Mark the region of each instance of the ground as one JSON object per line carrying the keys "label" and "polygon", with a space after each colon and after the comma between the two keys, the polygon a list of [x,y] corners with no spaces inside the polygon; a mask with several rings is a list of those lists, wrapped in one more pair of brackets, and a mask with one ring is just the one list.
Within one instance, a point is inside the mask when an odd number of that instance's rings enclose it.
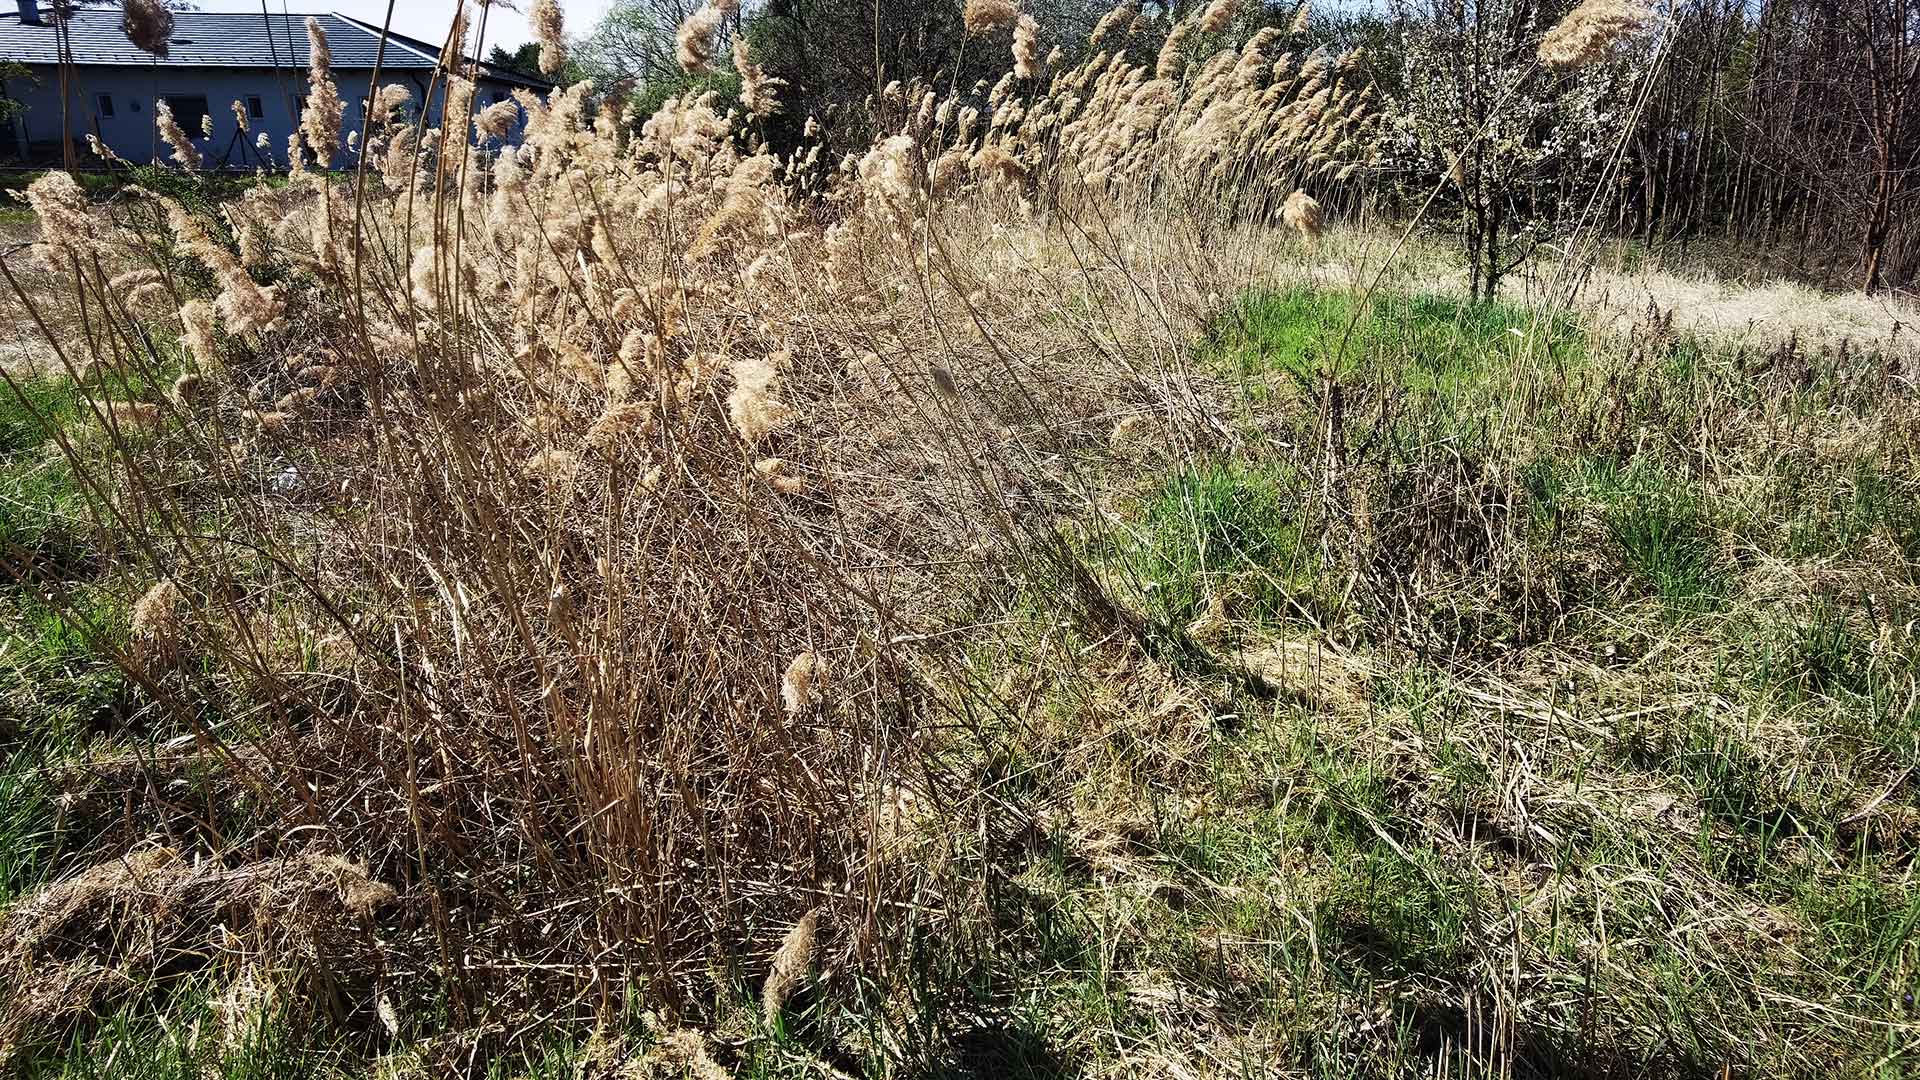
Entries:
{"label": "ground", "polygon": [[[922,828],[915,857],[986,866],[975,939],[911,942],[892,981],[856,994],[830,982],[769,1029],[759,1020],[752,981],[720,973],[704,1042],[649,1016],[492,1066],[499,1076],[723,1067],[742,1075],[1448,1075],[1905,1076],[1920,1068],[1920,902],[1912,859],[1920,838],[1920,420],[1909,308],[1776,286],[1741,288],[1659,272],[1601,273],[1577,308],[1468,303],[1417,264],[1381,278],[1365,269],[1381,238],[1334,235],[1312,274],[1277,270],[1244,294],[1209,299],[1211,319],[1180,357],[1219,422],[1207,437],[1173,442],[1156,418],[1119,417],[1098,479],[1098,511],[1059,522],[1059,541],[1115,605],[1105,621],[1062,616],[1073,582],[1034,570],[957,599],[971,627],[953,694],[992,700],[987,719],[931,748],[943,768],[1009,811],[1005,831]],[[23,574],[0,594],[0,910],[147,834],[170,843],[176,816],[247,812],[105,658],[124,641],[126,584],[112,579],[113,534],[88,525],[88,492],[45,433],[48,420],[82,441],[98,428],[64,376],[16,363],[0,407],[0,539]],[[459,1058],[461,1046],[304,1024],[314,1011],[227,974],[187,980],[22,1058],[26,1076],[399,1074]],[[76,625],[42,600],[58,588],[98,619]],[[0,331],[20,356],[36,348],[18,324]]]}

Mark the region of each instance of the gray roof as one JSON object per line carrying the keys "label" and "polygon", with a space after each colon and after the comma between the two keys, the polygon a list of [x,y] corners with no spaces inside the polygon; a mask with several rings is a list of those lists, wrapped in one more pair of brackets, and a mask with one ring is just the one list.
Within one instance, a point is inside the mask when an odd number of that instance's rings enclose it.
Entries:
{"label": "gray roof", "polygon": [[[168,57],[161,59],[136,48],[123,33],[119,6],[103,9],[79,9],[71,16],[69,36],[75,62],[82,65],[191,67],[306,68],[309,62],[308,15],[195,12],[177,12]],[[335,68],[372,69],[380,42],[380,28],[336,13],[313,14],[325,32]],[[0,14],[0,57],[21,63],[53,65],[58,62],[53,25],[46,21],[49,5],[42,5],[42,24],[22,24],[18,13]],[[437,65],[439,46],[389,32],[381,66],[389,70],[430,69]],[[490,65],[483,65],[483,76],[537,88],[550,86],[546,82]]]}

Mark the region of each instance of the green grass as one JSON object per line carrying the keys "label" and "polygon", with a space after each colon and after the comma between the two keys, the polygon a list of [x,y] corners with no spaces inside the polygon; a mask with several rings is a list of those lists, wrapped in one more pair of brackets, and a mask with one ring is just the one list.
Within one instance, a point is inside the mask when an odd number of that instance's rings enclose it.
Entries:
{"label": "green grass", "polygon": [[1257,624],[1286,616],[1293,604],[1310,602],[1318,556],[1304,534],[1298,479],[1283,468],[1215,464],[1178,471],[1145,501],[1140,513],[1140,529],[1125,542],[1124,558],[1147,595],[1150,609],[1167,621],[1184,625],[1201,615],[1217,592],[1240,593],[1239,616]]}
{"label": "green grass", "polygon": [[[1065,578],[989,581],[953,606],[963,667],[932,748],[942,790],[978,792],[965,820],[938,819],[926,849],[969,886],[928,902],[967,912],[966,934],[922,933],[898,956],[895,983],[834,988],[765,1026],[749,972],[716,969],[707,1016],[735,1076],[900,1075],[1424,1075],[1905,1076],[1920,1068],[1914,1009],[1920,906],[1911,863],[1920,832],[1920,706],[1915,703],[1916,465],[1896,388],[1878,405],[1824,374],[1786,384],[1754,377],[1752,358],[1697,342],[1607,342],[1519,308],[1392,294],[1376,300],[1338,363],[1351,296],[1296,288],[1244,296],[1197,348],[1247,424],[1153,475],[1120,477],[1112,542],[1074,547],[1118,603],[1174,630],[1205,620],[1222,597],[1229,625],[1195,647],[1218,657],[1277,643],[1323,649],[1325,661],[1278,695],[1063,615]],[[65,857],[34,761],[79,754],[87,717],[116,697],[85,640],[10,593],[0,604],[55,737],[17,745],[0,778],[0,888],[17,895]],[[165,1004],[166,1032],[133,1012],[40,1065],[36,1076],[86,1076],[120,1052],[133,1076],[184,1076],[174,1032],[191,1029],[197,1003]],[[215,1068],[220,1076],[274,1076],[350,1071],[328,1042],[269,1041]],[[597,1052],[584,1032],[561,1029],[485,1066],[490,1076],[578,1076]],[[1342,473],[1327,475],[1319,392],[1337,378],[1351,410]],[[9,443],[7,466],[32,458],[35,440]],[[619,1033],[633,1053],[649,1038],[637,1023]],[[103,632],[124,620],[101,600]]]}
{"label": "green grass", "polygon": [[[1265,1067],[1311,1075],[1428,1075],[1440,1045],[1489,1045],[1492,1022],[1462,1005],[1487,1000],[1486,978],[1518,978],[1525,1009],[1507,1044],[1523,1075],[1562,1075],[1585,1068],[1670,1075],[1904,1075],[1920,1064],[1911,1036],[1878,1025],[1911,1022],[1912,971],[1920,969],[1920,895],[1908,867],[1920,817],[1910,765],[1920,756],[1920,707],[1914,699],[1914,461],[1897,416],[1819,373],[1783,388],[1755,380],[1752,358],[1698,342],[1587,343],[1563,318],[1390,295],[1362,320],[1344,362],[1335,359],[1353,299],[1295,287],[1246,296],[1217,322],[1198,354],[1243,395],[1238,441],[1139,486],[1120,557],[1156,618],[1191,621],[1225,592],[1237,645],[1335,628],[1326,648],[1358,652],[1369,669],[1275,701],[1178,705],[1180,691],[1157,690],[1128,705],[1124,686],[1060,693],[1042,733],[1023,736],[1017,800],[1045,800],[1056,827],[1005,898],[1011,950],[1047,973],[1022,985],[1058,1055],[1114,1067],[1205,1043],[1214,1066],[1253,1042]],[[1364,533],[1320,516],[1321,385],[1331,377],[1348,391],[1348,454],[1339,492],[1364,491],[1375,552],[1352,551]],[[1817,450],[1779,444],[1770,422],[1816,432],[1842,415],[1857,427]],[[1554,612],[1537,635],[1488,641],[1523,600]],[[1404,628],[1451,616],[1467,647],[1441,648]],[[1169,677],[1198,703],[1219,686],[1176,666]],[[1212,1010],[1159,1006],[1142,982]],[[1394,412],[1363,412],[1352,403],[1391,399]],[[998,651],[1002,667],[1037,653]],[[1696,453],[1709,424],[1714,456]]]}
{"label": "green grass", "polygon": [[13,390],[0,390],[0,909],[49,876],[62,853],[58,798],[49,769],[82,754],[86,731],[120,713],[126,701],[126,680],[100,652],[123,635],[125,613],[109,592],[92,582],[98,563],[86,501],[62,456],[47,452],[44,423],[71,424],[78,401],[65,379],[37,378],[17,381]]}
{"label": "green grass", "polygon": [[131,1007],[114,1013],[96,1028],[75,1038],[63,1049],[29,1058],[17,1073],[24,1080],[72,1080],[108,1076],[130,1080],[297,1080],[364,1075],[361,1070],[348,1067],[352,1058],[322,1037],[295,1037],[283,1011],[268,1010],[228,1033],[206,987],[193,987],[175,994],[164,1013]]}
{"label": "green grass", "polygon": [[1509,375],[1521,360],[1562,368],[1583,358],[1585,338],[1565,316],[1541,317],[1525,308],[1501,302],[1472,303],[1445,296],[1386,292],[1376,294],[1356,323],[1357,295],[1303,286],[1247,294],[1215,322],[1200,350],[1202,357],[1247,377],[1277,371],[1309,384],[1328,377],[1347,377],[1373,364],[1393,373],[1398,382],[1412,392],[1443,398]]}
{"label": "green grass", "polygon": [[4,758],[0,758],[0,913],[17,898],[46,879],[57,847],[56,826],[58,793],[43,767],[60,756],[58,749],[47,745],[44,736],[8,741]]}

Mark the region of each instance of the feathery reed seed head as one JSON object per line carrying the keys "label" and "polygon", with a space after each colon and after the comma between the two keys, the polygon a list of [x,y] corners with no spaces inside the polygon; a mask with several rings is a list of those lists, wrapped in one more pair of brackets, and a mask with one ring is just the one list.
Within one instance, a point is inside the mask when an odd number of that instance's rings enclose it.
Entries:
{"label": "feathery reed seed head", "polygon": [[973,35],[984,35],[1013,22],[1019,13],[1019,8],[1008,0],[967,0],[963,9],[963,20],[966,31]]}
{"label": "feathery reed seed head", "polygon": [[798,714],[818,704],[820,697],[819,681],[824,672],[816,654],[810,650],[797,655],[788,665],[783,676],[781,688],[783,701],[789,714]]}
{"label": "feathery reed seed head", "polygon": [[557,0],[534,0],[529,16],[529,21],[540,44],[539,66],[542,73],[550,76],[556,74],[566,65],[568,49],[564,34],[564,19]]}
{"label": "feathery reed seed head", "polygon": [[338,150],[344,106],[331,75],[331,54],[325,32],[317,18],[309,17],[306,24],[309,40],[311,57],[308,98],[301,116],[302,133],[319,167],[327,169]]}
{"label": "feathery reed seed head", "polygon": [[174,13],[160,0],[124,0],[122,26],[126,36],[135,47],[162,59],[169,55],[169,44],[174,28]]}
{"label": "feathery reed seed head", "polygon": [[787,932],[773,958],[768,975],[763,985],[762,1002],[765,1021],[770,1024],[777,1019],[794,992],[804,983],[811,967],[817,932],[819,909],[807,913]]}
{"label": "feathery reed seed head", "polygon": [[1318,237],[1324,231],[1324,214],[1320,203],[1303,191],[1297,189],[1287,197],[1282,208],[1282,217],[1285,224],[1309,238]]}
{"label": "feathery reed seed head", "polygon": [[1015,76],[1021,79],[1035,79],[1038,74],[1038,38],[1039,26],[1032,16],[1023,13],[1018,16],[1013,36],[1012,49]]}
{"label": "feathery reed seed head", "polygon": [[165,99],[158,99],[155,104],[155,119],[163,139],[172,149],[174,159],[187,170],[198,170],[202,164],[202,157],[187,133],[179,124]]}
{"label": "feathery reed seed head", "polygon": [[715,50],[715,38],[725,15],[722,8],[709,0],[685,19],[676,31],[676,58],[683,71],[693,75],[712,71],[711,63]]}
{"label": "feathery reed seed head", "polygon": [[1541,61],[1556,69],[1565,70],[1588,66],[1604,58],[1615,43],[1646,28],[1652,22],[1653,12],[1642,0],[1584,0],[1543,36],[1537,52]]}

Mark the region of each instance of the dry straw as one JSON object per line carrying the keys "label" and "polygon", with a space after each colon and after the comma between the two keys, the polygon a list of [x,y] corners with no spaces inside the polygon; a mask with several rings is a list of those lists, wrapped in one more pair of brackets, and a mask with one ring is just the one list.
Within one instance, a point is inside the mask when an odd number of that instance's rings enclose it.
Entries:
{"label": "dry straw", "polygon": [[[916,663],[924,646],[885,633],[970,565],[999,497],[967,488],[1017,466],[997,449],[1070,396],[1079,433],[1114,425],[1113,442],[1144,452],[1161,443],[1157,403],[1114,400],[1086,357],[1010,337],[1030,361],[926,348],[965,304],[983,332],[1019,334],[1019,310],[1059,291],[1037,268],[1054,214],[1149,214],[1237,199],[1246,215],[1268,216],[1295,187],[1321,191],[1369,152],[1376,112],[1340,66],[1276,64],[1274,35],[1199,56],[1198,17],[1165,49],[1131,3],[1106,16],[1084,62],[1038,61],[1040,26],[1009,3],[988,12],[1019,70],[993,89],[899,85],[884,96],[902,122],[820,175],[805,202],[787,184],[798,161],[751,149],[751,128],[705,93],[672,98],[635,130],[582,85],[469,114],[470,79],[448,77],[444,126],[393,124],[407,91],[383,88],[372,105],[363,148],[379,180],[360,191],[311,171],[222,208],[239,250],[178,202],[157,197],[178,249],[211,271],[171,301],[191,376],[173,389],[182,422],[141,448],[161,458],[141,472],[168,476],[176,453],[236,500],[259,498],[282,439],[325,437],[327,481],[300,484],[326,522],[327,579],[399,620],[345,624],[301,593],[274,613],[352,638],[362,677],[423,691],[346,704],[322,767],[264,762],[265,779],[344,816],[348,850],[384,852],[420,794],[380,755],[395,716],[416,731],[447,806],[511,805],[512,815],[450,814],[409,900],[430,901],[435,879],[473,882],[448,932],[485,953],[559,913],[557,958],[600,981],[638,970],[665,993],[701,977],[723,944],[790,921],[827,880],[871,901],[848,918],[885,949],[925,868],[873,861],[871,791],[900,790],[892,750],[922,737]],[[191,609],[197,663],[168,677],[302,690],[241,642],[279,642],[307,628],[258,625],[258,609],[212,603]],[[47,225],[41,256],[64,268],[125,245],[66,177],[39,180],[28,194]],[[316,541],[275,502],[234,516],[246,539],[298,566]],[[734,5],[709,1],[679,30],[675,52],[689,69],[717,63]],[[779,951],[763,995],[776,1014],[803,982],[818,921],[802,920]],[[1003,225],[1016,211],[1019,269],[994,261],[990,289],[967,269],[972,224]],[[772,110],[774,83],[733,40],[748,115]],[[502,988],[479,962],[453,991],[473,1003]],[[472,129],[497,138],[512,121],[517,147],[460,154]],[[616,897],[613,920],[565,902],[569,890]],[[195,565],[194,591],[226,595],[218,566]],[[409,963],[439,951],[425,928],[402,947]],[[953,250],[951,279],[927,262],[928,239]],[[330,122],[305,140],[323,157],[339,131]],[[444,583],[450,603],[418,603],[423,582]],[[332,86],[324,40],[315,40],[315,79]],[[898,528],[919,517],[969,528]],[[1014,389],[1004,371],[1046,374]]]}

